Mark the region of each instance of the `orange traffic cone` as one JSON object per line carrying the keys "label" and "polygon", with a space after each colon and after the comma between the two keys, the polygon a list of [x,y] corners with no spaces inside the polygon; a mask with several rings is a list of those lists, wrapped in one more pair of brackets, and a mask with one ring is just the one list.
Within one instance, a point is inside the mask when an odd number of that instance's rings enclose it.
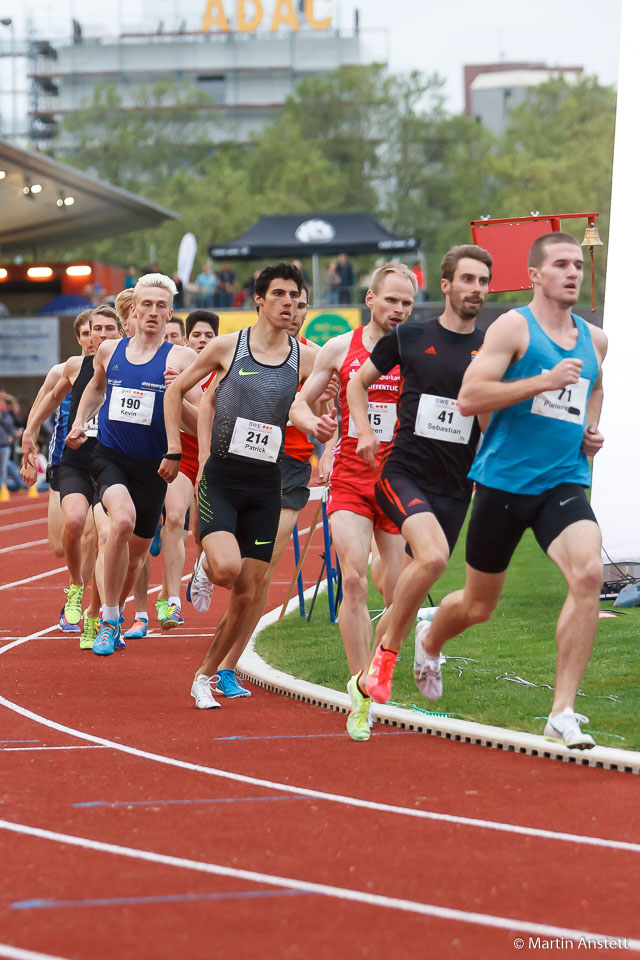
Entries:
{"label": "orange traffic cone", "polygon": [[10,499],[10,495],[6,484],[3,484],[0,488],[0,502],[8,502]]}
{"label": "orange traffic cone", "polygon": [[28,490],[28,498],[38,498],[39,496],[39,492],[35,483],[34,485],[30,486]]}

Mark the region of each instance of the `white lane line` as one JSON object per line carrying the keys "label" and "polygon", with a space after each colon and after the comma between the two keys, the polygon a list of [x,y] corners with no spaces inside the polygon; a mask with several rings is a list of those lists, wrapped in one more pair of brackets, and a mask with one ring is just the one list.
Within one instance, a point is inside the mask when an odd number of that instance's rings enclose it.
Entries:
{"label": "white lane line", "polygon": [[0,526],[0,533],[4,531],[21,528],[39,523],[43,523],[47,521],[47,515],[39,518],[19,522],[3,526]]}
{"label": "white lane line", "polygon": [[45,498],[42,504],[34,501],[38,498],[34,498],[33,502],[14,507],[16,506],[10,505],[4,506],[0,508],[0,516],[5,514],[9,515],[26,510],[33,510],[39,506],[48,507],[48,498]]}
{"label": "white lane line", "polygon": [[2,959],[7,958],[7,960],[67,960],[67,958],[62,958],[57,955],[52,955],[20,948],[5,944],[0,943],[0,955]]}
{"label": "white lane line", "polygon": [[4,747],[0,748],[0,752],[16,752],[39,751],[68,750],[82,750],[107,749],[100,745],[66,745],[64,746],[48,746],[26,747]]}
{"label": "white lane line", "polygon": [[60,629],[58,624],[55,624],[27,636],[18,638],[12,642],[6,644],[0,648],[0,655],[33,639],[35,639]]}
{"label": "white lane line", "polygon": [[48,538],[27,542],[7,547],[0,548],[0,554],[3,554],[13,552],[35,546],[38,546],[49,543]]}
{"label": "white lane line", "polygon": [[67,571],[67,566],[61,566],[61,567],[46,571],[40,574],[13,582],[0,585],[0,591],[9,589],[29,583],[55,575],[61,572]]}
{"label": "white lane line", "polygon": [[448,823],[460,826],[491,830],[499,832],[627,852],[640,853],[640,843],[566,833],[494,821],[458,816],[366,800],[249,776],[160,755],[83,732],[48,719],[0,696],[0,704],[27,718],[57,731],[134,756],[178,768],[250,785],[358,808],[411,817],[417,819]]}
{"label": "white lane line", "polygon": [[98,841],[7,821],[0,819],[0,828],[19,834],[34,837],[81,848],[212,875],[228,877],[281,888],[294,889],[312,894],[425,916],[486,927],[527,933],[547,938],[559,938],[592,942],[624,942],[627,949],[640,952],[640,941],[619,935],[605,934],[560,927],[487,914],[478,913],[381,895],[345,888],[236,868],[201,861],[161,854],[151,851]]}

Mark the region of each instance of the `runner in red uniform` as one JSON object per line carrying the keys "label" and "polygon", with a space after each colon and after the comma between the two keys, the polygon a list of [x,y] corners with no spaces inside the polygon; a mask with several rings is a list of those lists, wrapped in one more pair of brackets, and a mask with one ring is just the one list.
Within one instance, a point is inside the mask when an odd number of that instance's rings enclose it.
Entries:
{"label": "runner in red uniform", "polygon": [[[402,565],[404,543],[397,529],[377,505],[375,495],[376,471],[356,455],[357,435],[351,422],[346,401],[346,385],[368,358],[373,347],[382,337],[408,318],[411,312],[417,288],[415,277],[404,264],[388,263],[374,272],[365,301],[371,312],[371,320],[367,325],[333,339],[323,346],[316,360],[312,374],[293,404],[290,416],[293,423],[306,432],[314,433],[318,418],[311,409],[336,373],[340,379],[341,435],[336,447],[329,502],[332,536],[342,570],[343,599],[340,611],[339,625],[351,676],[348,687],[354,705],[347,721],[347,730],[354,739],[365,740],[369,739],[369,724],[361,719],[368,712],[361,709],[363,698],[370,703],[366,689],[358,687],[358,674],[369,662],[372,631],[367,605],[368,584],[367,567],[373,533],[380,554],[382,591],[385,603],[390,603],[394,587]],[[369,419],[380,444],[380,457],[391,441],[396,421],[396,410],[400,387],[400,370],[396,367],[379,379],[369,392]]]}

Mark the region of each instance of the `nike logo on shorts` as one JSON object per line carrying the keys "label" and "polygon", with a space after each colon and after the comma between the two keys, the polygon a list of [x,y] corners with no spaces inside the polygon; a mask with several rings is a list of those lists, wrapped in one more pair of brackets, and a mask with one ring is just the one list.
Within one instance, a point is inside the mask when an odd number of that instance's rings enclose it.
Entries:
{"label": "nike logo on shorts", "polygon": [[269,544],[273,542],[271,541],[261,541],[255,540],[254,543],[254,545],[267,545]]}
{"label": "nike logo on shorts", "polygon": [[258,371],[244,371],[241,367],[238,372],[240,376],[255,375],[256,375],[260,372]]}
{"label": "nike logo on shorts", "polygon": [[567,499],[559,502],[559,506],[561,507],[578,498],[575,496],[572,497]]}

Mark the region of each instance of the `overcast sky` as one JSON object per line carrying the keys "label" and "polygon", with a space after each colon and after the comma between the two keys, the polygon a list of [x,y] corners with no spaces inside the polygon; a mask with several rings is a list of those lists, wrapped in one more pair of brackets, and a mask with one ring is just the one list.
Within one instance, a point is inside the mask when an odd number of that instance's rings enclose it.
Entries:
{"label": "overcast sky", "polygon": [[[452,112],[463,109],[463,64],[511,60],[541,61],[550,65],[581,66],[607,84],[616,84],[621,0],[314,0],[315,17],[331,16],[334,24],[346,29],[353,27],[354,11],[358,7],[364,43],[379,58],[387,58],[392,72],[414,69],[439,73],[446,81],[447,105]],[[165,29],[175,28],[184,17],[188,29],[199,30],[207,0],[99,0],[0,0],[0,17],[13,17],[17,37],[24,37],[28,18],[37,36],[54,38],[69,37],[72,16],[82,22],[85,34],[114,34],[120,29],[157,29],[161,19]],[[10,28],[0,26],[0,43],[5,53],[10,45]],[[237,0],[220,0],[229,19],[234,18]],[[262,0],[265,24],[269,22],[276,0]],[[4,60],[0,80],[6,91],[8,62]],[[251,0],[245,0],[249,12],[252,8]]]}

